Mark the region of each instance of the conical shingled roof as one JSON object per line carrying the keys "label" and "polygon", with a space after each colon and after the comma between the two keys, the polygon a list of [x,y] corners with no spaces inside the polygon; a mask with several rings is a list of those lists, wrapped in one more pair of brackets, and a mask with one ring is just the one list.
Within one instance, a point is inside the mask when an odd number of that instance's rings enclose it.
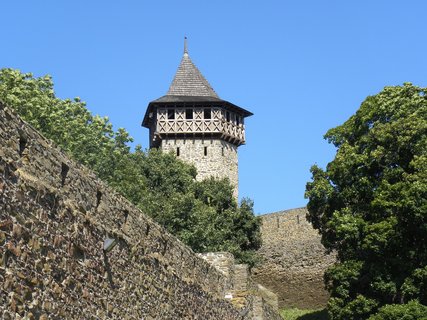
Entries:
{"label": "conical shingled roof", "polygon": [[191,60],[186,49],[185,50],[183,57],[177,71],[170,87],[166,95],[169,96],[187,96],[210,97],[219,98],[219,97],[205,78]]}
{"label": "conical shingled roof", "polygon": [[237,112],[245,117],[253,115],[250,111],[244,109],[227,101],[220,99],[211,86],[191,60],[188,54],[186,40],[184,46],[184,54],[180,64],[167,94],[149,103],[144,118],[142,122],[142,126],[149,128],[150,114],[156,108],[160,105],[178,105],[192,104],[196,103],[200,106],[205,105],[211,106],[215,104],[227,109]]}

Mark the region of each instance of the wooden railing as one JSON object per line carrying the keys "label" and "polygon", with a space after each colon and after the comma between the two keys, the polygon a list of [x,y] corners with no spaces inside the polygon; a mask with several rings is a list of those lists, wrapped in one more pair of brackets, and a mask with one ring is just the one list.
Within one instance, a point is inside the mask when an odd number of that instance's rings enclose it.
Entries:
{"label": "wooden railing", "polygon": [[223,133],[224,135],[232,137],[244,142],[245,138],[244,126],[242,124],[238,125],[234,123],[223,120],[217,119],[194,119],[190,120],[174,119],[167,119],[165,120],[157,120],[157,126],[156,131],[160,134],[186,134],[209,133]]}

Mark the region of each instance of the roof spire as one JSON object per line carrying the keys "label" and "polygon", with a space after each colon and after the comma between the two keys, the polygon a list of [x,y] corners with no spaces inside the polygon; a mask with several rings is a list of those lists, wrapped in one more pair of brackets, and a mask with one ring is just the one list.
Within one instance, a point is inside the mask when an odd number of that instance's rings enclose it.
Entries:
{"label": "roof spire", "polygon": [[171,84],[167,93],[168,96],[172,96],[211,97],[219,99],[218,95],[215,92],[208,82],[201,73],[191,60],[188,54],[187,41],[187,37],[184,37],[184,54],[180,64],[173,80]]}
{"label": "roof spire", "polygon": [[188,55],[187,41],[187,37],[185,35],[184,40],[184,54],[187,54]]}

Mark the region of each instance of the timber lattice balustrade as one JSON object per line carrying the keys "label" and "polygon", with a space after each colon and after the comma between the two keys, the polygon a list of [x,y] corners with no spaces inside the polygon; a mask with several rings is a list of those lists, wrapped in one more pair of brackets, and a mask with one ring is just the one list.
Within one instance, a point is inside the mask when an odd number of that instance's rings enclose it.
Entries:
{"label": "timber lattice balustrade", "polygon": [[210,119],[204,119],[204,109],[194,109],[190,120],[186,115],[186,109],[182,108],[178,108],[174,110],[173,118],[171,120],[168,113],[172,110],[165,108],[163,109],[158,109],[157,118],[156,132],[161,135],[164,134],[220,134],[224,137],[227,137],[234,140],[239,144],[245,144],[245,131],[243,121],[241,117],[232,113],[227,114],[228,111],[225,111],[221,109],[212,109]]}

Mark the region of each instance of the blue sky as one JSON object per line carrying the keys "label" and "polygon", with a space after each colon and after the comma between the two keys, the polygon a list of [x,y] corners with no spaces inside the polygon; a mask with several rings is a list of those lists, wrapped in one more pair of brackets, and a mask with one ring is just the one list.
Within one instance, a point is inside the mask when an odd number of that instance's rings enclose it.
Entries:
{"label": "blue sky", "polygon": [[356,111],[366,96],[377,93],[385,86],[411,82],[420,86],[427,86],[426,1],[369,0],[347,1],[286,0],[256,1],[231,0],[203,1],[188,0],[176,1],[101,1],[97,0],[85,1],[24,1],[17,0],[0,2],[0,68],[9,67],[39,75],[52,74],[58,96],[64,98],[81,97],[93,113],[108,116],[116,128],[125,127],[138,143],[148,147],[148,131],[140,126],[148,102],[165,94],[172,80],[182,56],[184,35],[188,37],[190,56],[221,98],[252,111],[255,115],[246,121],[247,144],[239,149],[240,196],[253,198],[257,214],[305,206],[304,192],[306,182],[310,180],[309,167],[315,163],[323,167],[334,158],[335,149],[322,138],[327,130],[342,123]]}

